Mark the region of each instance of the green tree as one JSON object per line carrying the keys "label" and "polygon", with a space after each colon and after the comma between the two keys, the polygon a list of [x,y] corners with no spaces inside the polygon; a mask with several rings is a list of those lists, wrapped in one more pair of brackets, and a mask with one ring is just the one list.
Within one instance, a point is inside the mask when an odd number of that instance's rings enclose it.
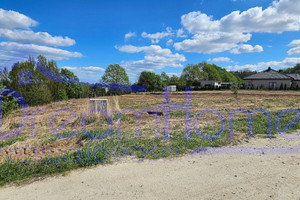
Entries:
{"label": "green tree", "polygon": [[172,75],[172,78],[171,76],[169,83],[171,84],[169,85],[174,85],[178,86],[179,82],[179,77],[175,76],[177,75]]}
{"label": "green tree", "polygon": [[78,84],[80,83],[78,77],[71,71],[65,68],[62,68],[60,74],[68,77],[73,78],[73,83],[71,84],[65,84],[65,88],[66,92],[68,98],[78,98],[87,97],[87,95],[85,93],[85,86],[82,86]]}
{"label": "green tree", "polygon": [[126,84],[130,84],[128,76],[124,68],[122,68],[119,64],[115,64],[113,65],[111,64],[106,68],[105,73],[102,77],[101,80],[106,82],[115,83]]}
{"label": "green tree", "polygon": [[205,63],[207,62],[203,62],[199,64],[202,66],[203,71],[207,73],[207,80],[222,81],[221,75],[220,74],[218,70],[217,71],[217,67],[216,65],[212,65]]}
{"label": "green tree", "polygon": [[168,86],[170,81],[170,77],[164,72],[163,71],[160,75],[162,84],[164,88]]}
{"label": "green tree", "polygon": [[17,99],[14,98],[10,95],[5,95],[1,94],[6,90],[7,90],[7,87],[5,86],[1,83],[0,84],[0,90],[2,101],[2,108],[1,112],[2,116],[5,116],[11,113],[11,111],[17,108],[18,106]]}
{"label": "green tree", "polygon": [[207,72],[204,72],[203,69],[203,65],[200,63],[195,65],[191,64],[188,65],[183,69],[181,77],[186,81],[186,86],[189,87],[193,85],[194,83],[198,83],[203,80],[207,80],[208,76]]}
{"label": "green tree", "polygon": [[186,80],[182,77],[183,76],[179,77],[175,75],[171,75],[173,76],[170,78],[169,84],[172,85],[176,85],[176,89],[180,91],[185,89],[186,85]]}
{"label": "green tree", "polygon": [[[50,85],[48,84],[49,80],[42,75],[35,67],[32,62],[28,61],[23,61],[25,62],[14,64],[11,71],[10,71],[8,76],[10,80],[10,87],[15,90],[19,92],[25,99],[29,105],[36,105],[48,103],[52,101],[53,97],[51,93]],[[24,83],[29,83],[30,80],[30,84],[20,84],[20,80],[21,80],[24,79]],[[20,78],[21,73],[24,72],[22,76]]]}
{"label": "green tree", "polygon": [[201,81],[208,80],[220,81],[225,82],[229,82],[236,83],[240,85],[244,84],[244,82],[242,79],[231,73],[226,71],[226,69],[220,67],[214,64],[209,64],[205,62],[201,62],[195,65],[190,64],[186,66],[183,70],[181,77],[181,79],[185,81],[185,87],[195,86],[199,86]]}
{"label": "green tree", "polygon": [[157,91],[162,90],[163,86],[163,84],[161,80],[161,76],[152,72],[144,71],[140,74],[137,85],[145,86],[147,87],[147,91]]}
{"label": "green tree", "polygon": [[234,71],[230,71],[230,73],[231,73],[237,77],[240,77],[238,78],[242,79],[249,76],[257,73],[257,71],[252,71],[245,69],[246,70]]}
{"label": "green tree", "polygon": [[284,70],[281,71],[284,73],[296,73],[300,74],[300,63],[297,63],[299,64],[295,64],[297,65],[291,68],[288,68]]}
{"label": "green tree", "polygon": [[[49,88],[51,92],[52,99],[53,101],[66,100],[68,99],[67,96],[66,92],[65,85],[64,83],[56,82],[49,79],[45,79],[45,81]],[[49,69],[58,74],[60,74],[60,70],[57,65],[56,61],[53,60],[47,61],[46,57],[39,55],[38,57]]]}
{"label": "green tree", "polygon": [[239,85],[237,83],[233,83],[230,88],[230,89],[233,93],[236,99],[238,98]]}

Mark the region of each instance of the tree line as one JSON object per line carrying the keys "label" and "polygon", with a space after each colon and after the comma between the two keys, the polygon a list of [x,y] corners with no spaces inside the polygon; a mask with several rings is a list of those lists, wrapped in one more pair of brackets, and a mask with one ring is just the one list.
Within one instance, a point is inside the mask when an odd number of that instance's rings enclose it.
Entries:
{"label": "tree line", "polygon": [[180,76],[173,75],[170,77],[164,72],[157,74],[153,72],[145,71],[141,72],[136,84],[139,85],[146,86],[148,91],[162,91],[163,88],[169,85],[176,85],[178,90],[183,90],[187,87],[194,87],[194,89],[200,89],[200,82],[202,81],[211,80],[223,82],[229,82],[234,83],[240,85],[244,83],[243,79],[233,73],[225,71],[227,70],[214,64],[209,64],[205,62],[202,62],[197,64],[190,64],[185,67],[182,72]]}
{"label": "tree line", "polygon": [[[13,65],[10,71],[6,68],[0,71],[0,88],[10,88],[20,93],[25,99],[28,105],[32,106],[45,104],[50,102],[77,98],[87,98],[108,95],[120,95],[128,92],[113,90],[106,91],[105,88],[91,87],[92,84],[80,82],[79,78],[71,71],[65,68],[59,69],[55,61],[53,60],[47,60],[45,56],[40,55],[38,58],[50,69],[54,72],[61,75],[71,77],[79,84],[72,84],[56,82],[45,77],[37,70],[35,60],[31,57],[27,60],[22,62],[18,62]],[[144,71],[139,74],[138,81],[134,84],[147,87],[147,91],[161,91],[166,87],[170,85],[176,85],[178,90],[183,90],[187,87],[193,87],[193,89],[200,89],[200,81],[211,80],[223,82],[230,82],[237,86],[243,85],[244,83],[243,78],[252,74],[257,73],[256,71],[242,70],[244,71],[229,71],[214,64],[209,64],[205,62],[201,62],[197,64],[188,64],[182,71],[180,76],[173,75],[169,76],[164,72],[157,74],[153,72]],[[104,75],[100,78],[99,82],[118,83],[127,85],[131,85],[125,69],[118,64],[110,64],[106,69]],[[2,98],[2,109],[3,115],[18,106],[16,99],[13,98],[7,95],[0,95]],[[282,70],[285,73],[300,73],[300,64],[297,64],[295,67]],[[22,80],[25,84],[21,84]]]}
{"label": "tree line", "polygon": [[[90,87],[90,84],[81,82],[73,72],[65,68],[59,69],[56,62],[53,60],[49,60],[41,55],[37,57],[50,69],[54,72],[60,75],[71,77],[79,84],[72,84],[56,82],[45,77],[37,70],[35,60],[31,57],[27,60],[22,62],[18,62],[13,65],[10,71],[6,68],[0,71],[0,86],[1,88],[5,87],[10,88],[20,93],[25,99],[28,105],[32,106],[45,104],[51,102],[71,99],[76,98],[85,98],[109,95],[119,95],[127,92],[122,91],[112,90],[106,91],[104,88]],[[207,64],[205,61],[194,65],[192,64],[187,65],[183,70],[180,76],[173,75],[170,77],[164,72],[157,74],[153,72],[145,71],[141,72],[138,79],[137,85],[146,86],[148,91],[162,91],[163,88],[169,85],[176,85],[178,90],[183,90],[187,87],[197,86],[201,80],[212,80],[242,84],[242,79],[232,73],[228,72],[224,69],[213,64]],[[110,64],[106,69],[104,74],[99,81],[129,85],[130,83],[128,76],[124,68],[117,64]],[[12,110],[17,105],[16,100],[8,96],[2,95],[3,101],[2,109],[4,113],[8,110]]]}
{"label": "tree line", "polygon": [[[20,93],[25,99],[28,105],[34,106],[35,105],[40,105],[55,101],[65,100],[73,98],[84,98],[88,97],[104,95],[105,91],[103,88],[91,88],[87,86],[81,85],[69,84],[58,82],[56,82],[45,77],[37,70],[34,59],[29,56],[29,59],[20,63],[18,62],[13,65],[11,70],[9,72],[6,67],[1,71],[0,76],[0,83],[2,87],[10,88]],[[71,71],[65,68],[59,69],[55,61],[53,60],[47,60],[44,56],[40,55],[39,58],[46,66],[54,72],[60,75],[71,77],[73,77],[75,81],[79,82],[78,77]]]}
{"label": "tree line", "polygon": [[[26,101],[28,105],[33,106],[46,104],[51,102],[79,98],[88,98],[107,95],[118,95],[126,92],[111,90],[105,92],[105,88],[93,87],[88,83],[80,82],[79,78],[71,71],[65,68],[59,69],[55,61],[53,60],[48,60],[43,56],[41,55],[37,57],[50,69],[57,74],[64,76],[72,77],[72,78],[76,84],[56,82],[47,78],[42,74],[39,71],[36,66],[35,60],[31,57],[26,61],[14,63],[10,71],[5,66],[0,72],[0,87],[2,93],[6,87],[7,88],[13,89],[22,95]],[[2,114],[6,115],[19,106],[16,99],[8,95],[1,95],[0,96],[2,99]],[[114,71],[114,65],[109,65],[104,76],[103,76],[101,80],[111,82],[115,81],[129,84],[127,73],[124,81],[117,79],[110,79],[109,77],[124,75],[125,69],[123,74]]]}

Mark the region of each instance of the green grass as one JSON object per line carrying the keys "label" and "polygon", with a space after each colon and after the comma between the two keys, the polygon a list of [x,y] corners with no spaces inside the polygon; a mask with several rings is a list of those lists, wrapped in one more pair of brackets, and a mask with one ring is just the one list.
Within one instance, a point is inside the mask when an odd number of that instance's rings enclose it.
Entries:
{"label": "green grass", "polygon": [[0,140],[0,148],[11,145],[19,141],[25,141],[26,139],[26,137],[20,136],[16,137],[15,137],[11,139],[4,140]]}
{"label": "green grass", "polygon": [[[135,139],[135,132],[122,132],[122,139],[115,139],[116,131],[113,132],[113,138],[109,137],[99,140],[93,140],[86,136],[83,132],[79,132],[75,137],[84,142],[85,146],[80,148],[81,154],[87,154],[91,151],[90,161],[88,156],[81,156],[79,163],[79,159],[78,150],[69,151],[66,156],[70,160],[74,160],[75,163],[66,162],[62,151],[60,161],[56,163],[50,163],[47,156],[44,163],[38,159],[36,163],[32,159],[30,163],[14,162],[14,160],[10,162],[6,161],[0,164],[0,186],[13,182],[17,183],[23,180],[47,175],[67,172],[73,169],[90,167],[100,164],[110,164],[113,162],[125,161],[125,156],[121,154],[127,151],[127,160],[133,159],[136,161],[143,159],[144,153],[140,149],[136,149],[131,158],[131,152],[134,147],[141,147],[146,151],[144,163],[154,159],[162,158],[162,152],[167,147],[172,148],[165,150],[164,159],[171,159],[177,156],[185,155],[198,148],[212,146],[223,146],[227,144],[228,140],[228,121],[226,121],[226,128],[223,134],[218,138],[214,140],[207,140],[200,138],[194,131],[191,140],[185,140],[185,132],[177,130],[181,127],[175,126],[171,136],[170,140],[157,139],[153,138],[148,138],[142,134],[142,139]],[[267,119],[265,115],[261,114],[255,114],[253,118],[253,134],[267,134]],[[248,130],[248,120],[246,114],[238,114],[234,119],[234,132],[241,132],[247,134]],[[210,124],[199,128],[207,135],[216,133],[220,127],[219,122],[214,124]],[[282,116],[280,123],[281,128],[287,125],[296,115],[292,113]],[[0,145],[1,147],[13,144],[17,141],[24,141],[25,137],[17,137],[13,139],[5,141],[1,141]],[[108,159],[103,163],[98,163],[94,157],[94,152],[97,147],[104,147],[107,151],[107,159],[105,151],[100,149],[96,155],[97,160]],[[276,131],[274,125],[275,118],[278,112],[272,112],[272,134],[275,135]],[[300,122],[298,122],[287,132],[292,132],[300,128]],[[56,140],[56,137],[50,137],[43,141],[46,145]],[[103,130],[90,130],[92,134],[98,135],[103,133]],[[52,155],[51,160],[58,160],[58,155]],[[183,116],[183,112],[177,112],[175,116]],[[122,120],[129,120],[126,116]],[[61,134],[69,134],[67,131]]]}
{"label": "green grass", "polygon": [[[23,163],[20,161],[16,162],[12,161],[10,162],[6,161],[0,165],[0,184],[1,186],[11,182],[18,182],[23,180],[55,173],[62,173],[74,169],[93,166],[99,164],[94,157],[94,152],[97,147],[103,147],[107,149],[108,154],[107,161],[101,164],[109,164],[113,161],[118,162],[123,152],[127,149],[127,159],[134,159],[134,161],[140,161],[144,156],[142,149],[136,149],[131,158],[131,152],[133,148],[140,147],[144,149],[145,153],[145,159],[155,159],[162,158],[162,153],[166,146],[173,149],[166,149],[164,153],[164,158],[168,159],[188,153],[197,148],[208,146],[221,146],[225,144],[227,140],[227,137],[225,132],[220,138],[210,141],[202,139],[194,133],[191,140],[185,140],[185,132],[171,133],[171,137],[168,141],[163,139],[147,138],[137,139],[133,137],[131,138],[115,139],[108,137],[101,140],[93,140],[89,138],[81,132],[76,135],[79,139],[87,141],[87,145],[86,145],[80,149],[81,154],[88,154],[90,148],[91,153],[90,162],[88,156],[81,156],[80,162],[78,162],[79,157],[78,150],[66,154],[68,160],[75,160],[75,163],[69,163],[63,158],[62,154],[59,163],[52,163],[48,160],[48,156],[44,159],[45,163],[40,160],[35,161],[31,159],[31,163]],[[105,151],[100,149],[96,155],[97,160],[104,160],[106,156]],[[94,130],[90,132],[94,134],[100,134],[104,132],[101,130]],[[60,157],[56,156],[50,158],[55,161]],[[123,135],[135,135],[132,133],[127,133]],[[126,159],[123,155],[122,160]],[[115,156],[117,152],[118,157]],[[114,131],[114,137],[116,134]]]}
{"label": "green grass", "polygon": [[16,123],[14,122],[9,125],[9,129],[14,129],[18,127],[19,125],[19,123]]}
{"label": "green grass", "polygon": [[[253,134],[267,134],[267,116],[261,113],[258,113],[253,116]],[[235,117],[234,120],[233,126],[235,131],[246,133],[248,133],[248,120],[247,115],[243,114],[238,117]],[[280,127],[281,129],[291,122],[296,116],[296,114],[292,113],[286,113],[280,120]],[[277,133],[275,127],[275,119],[279,112],[271,112],[272,120],[272,134],[274,135]],[[293,125],[287,132],[287,133],[291,133],[295,131],[300,129],[300,121],[299,121]]]}
{"label": "green grass", "polygon": [[46,140],[45,138],[41,143],[42,145],[46,145],[54,142],[57,140],[57,137],[51,134],[51,136],[50,134],[47,138],[46,136]]}
{"label": "green grass", "polygon": [[171,111],[170,113],[170,117],[184,117],[185,115],[185,111]]}

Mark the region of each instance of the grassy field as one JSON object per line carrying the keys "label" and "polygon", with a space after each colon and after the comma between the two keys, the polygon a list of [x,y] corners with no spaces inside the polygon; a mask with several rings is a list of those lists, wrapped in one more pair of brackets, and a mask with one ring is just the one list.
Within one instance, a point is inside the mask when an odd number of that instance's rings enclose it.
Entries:
{"label": "grassy field", "polygon": [[[192,93],[192,126],[197,113],[206,108],[213,108],[222,113],[226,120],[226,127],[224,133],[218,138],[214,140],[204,140],[193,131],[191,140],[185,140],[185,125],[184,121],[185,111],[171,111],[170,115],[171,121],[171,135],[170,140],[163,140],[163,116],[160,116],[160,138],[155,138],[155,116],[147,113],[141,117],[141,139],[136,139],[136,119],[134,115],[129,113],[122,116],[122,139],[116,139],[117,131],[117,111],[126,108],[133,108],[139,110],[146,108],[154,108],[163,102],[163,93],[151,94],[130,94],[117,97],[103,97],[109,99],[109,108],[113,114],[113,131],[112,136],[97,140],[88,138],[81,130],[80,122],[85,113],[88,112],[89,99],[74,99],[67,101],[57,102],[37,107],[30,107],[30,114],[28,124],[20,135],[12,139],[0,141],[1,152],[0,175],[0,185],[12,182],[17,183],[22,180],[57,173],[63,173],[76,168],[92,166],[98,164],[109,164],[113,162],[125,162],[126,158],[138,162],[149,162],[161,158],[170,159],[187,154],[198,147],[234,145],[247,139],[247,116],[243,114],[237,114],[234,119],[234,139],[228,139],[228,112],[241,107],[251,111],[256,108],[265,108],[272,116],[272,135],[276,138],[276,131],[274,127],[275,116],[282,110],[289,108],[300,109],[299,92],[291,91],[240,91],[237,100],[230,91],[201,91]],[[61,130],[60,134],[69,134],[75,130],[79,132],[70,139],[59,139],[54,136],[49,127],[49,120],[56,110],[68,108],[76,112],[77,116]],[[201,130],[207,135],[215,134],[221,128],[221,122],[217,115],[212,113],[206,113],[200,117],[198,123]],[[86,128],[94,135],[102,134],[108,127],[107,119],[99,114],[91,114],[86,121]],[[256,114],[253,119],[253,134],[259,137],[266,137],[267,129],[267,117],[262,114]],[[3,120],[2,132],[7,132],[17,127],[21,120],[22,112],[17,110]],[[54,117],[54,130],[67,120],[71,114],[67,112],[62,112]],[[171,94],[171,103],[184,103],[184,92],[176,92]],[[283,116],[280,122],[281,127],[285,126],[297,115],[291,113]],[[32,112],[43,107],[44,111],[37,114],[34,121]],[[300,122],[297,122],[288,132],[300,129]],[[34,124],[35,128],[35,135],[33,138],[31,128]]]}

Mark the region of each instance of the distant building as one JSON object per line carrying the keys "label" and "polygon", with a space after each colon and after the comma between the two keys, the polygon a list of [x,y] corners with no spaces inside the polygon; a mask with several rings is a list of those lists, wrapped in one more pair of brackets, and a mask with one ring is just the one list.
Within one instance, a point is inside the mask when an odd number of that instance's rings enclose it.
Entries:
{"label": "distant building", "polygon": [[176,85],[169,85],[171,86],[167,86],[168,91],[173,92],[177,91],[176,90]]}
{"label": "distant building", "polygon": [[234,83],[230,82],[221,82],[221,87],[224,88],[230,88],[230,86]]}
{"label": "distant building", "polygon": [[296,86],[296,85],[300,86],[300,75],[298,74],[285,74],[272,69],[270,67],[266,70],[249,76],[245,78],[244,77],[245,83],[245,87],[249,89],[255,89],[259,88],[264,89],[278,89],[282,87],[283,88],[289,88],[293,85]]}
{"label": "distant building", "polygon": [[292,77],[293,79],[292,85],[297,86],[298,86],[299,89],[300,87],[300,74],[285,74],[288,76]]}
{"label": "distant building", "polygon": [[230,87],[232,84],[232,82],[223,82],[212,80],[208,80],[206,81],[194,82],[192,86],[194,88],[206,88],[211,89],[215,88],[213,89],[222,88],[230,88]]}
{"label": "distant building", "polygon": [[203,88],[209,87],[214,88],[219,88],[221,87],[221,83],[223,82],[218,81],[211,80],[207,81],[201,81],[200,83],[200,87]]}

